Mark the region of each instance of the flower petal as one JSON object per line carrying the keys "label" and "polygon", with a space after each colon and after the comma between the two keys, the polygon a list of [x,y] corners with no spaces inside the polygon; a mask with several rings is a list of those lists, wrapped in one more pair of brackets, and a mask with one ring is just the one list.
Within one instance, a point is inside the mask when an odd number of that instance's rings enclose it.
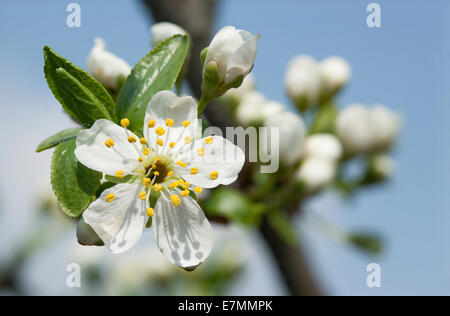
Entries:
{"label": "flower petal", "polygon": [[[212,142],[207,145],[206,138],[196,141],[191,148],[191,151],[181,154],[177,158],[186,163],[186,168],[177,165],[176,170],[186,180],[194,185],[206,188],[212,188],[222,184],[226,185],[235,181],[245,162],[245,155],[243,151],[232,143],[224,138],[219,136],[212,136]],[[218,177],[215,179],[210,178],[212,172],[218,172]],[[192,168],[196,168],[196,174],[191,174]],[[198,154],[203,152],[203,156]]]}
{"label": "flower petal", "polygon": [[257,49],[257,44],[259,39],[259,35],[254,35],[244,42],[232,55],[227,65],[226,75],[225,79],[225,83],[230,83],[235,80],[238,76],[242,75],[244,76],[248,74],[252,68],[255,61]]}
{"label": "flower petal", "polygon": [[[173,92],[164,90],[164,91],[159,92],[153,96],[148,106],[145,118],[144,128],[143,126],[144,135],[154,149],[157,140],[159,137],[155,132],[158,127],[164,128],[165,134],[160,137],[167,144],[174,142],[178,143],[187,136],[193,138],[198,126],[197,109],[197,104],[192,97],[179,97],[175,94]],[[173,119],[173,127],[166,127],[166,119]],[[148,124],[150,120],[156,121],[154,127],[149,128]],[[186,129],[182,124],[187,121],[191,123]]]}
{"label": "flower petal", "polygon": [[[84,165],[94,170],[102,172],[112,176],[119,170],[124,171],[125,175],[136,169],[139,155],[133,144],[128,142],[128,136],[132,136],[139,140],[137,136],[121,127],[105,119],[101,119],[96,121],[90,129],[80,131],[77,137],[75,154],[78,160]],[[108,148],[104,143],[109,139],[113,140],[115,146]]]}
{"label": "flower petal", "polygon": [[224,80],[226,75],[227,67],[228,62],[233,53],[242,45],[244,41],[242,36],[236,28],[232,26],[225,26],[215,35],[208,48],[207,55],[205,61],[205,66],[209,64],[212,61],[216,62],[218,69],[220,78]]}
{"label": "flower petal", "polygon": [[203,262],[209,255],[212,249],[213,239],[212,229],[202,210],[195,200],[190,197],[181,198],[181,205],[176,207],[165,197],[160,197],[155,207],[155,214],[153,218],[152,226],[157,245],[166,258],[172,263],[183,268],[194,268]]}
{"label": "flower petal", "polygon": [[[142,235],[147,221],[146,210],[146,202],[139,199],[138,194],[143,190],[143,186],[138,184],[118,184],[109,189],[105,190],[97,200],[91,204],[87,210],[83,213],[83,217],[86,223],[90,225],[110,250],[114,253],[121,253],[127,251],[137,243]],[[106,197],[114,193],[114,199],[111,203],[106,201]]]}

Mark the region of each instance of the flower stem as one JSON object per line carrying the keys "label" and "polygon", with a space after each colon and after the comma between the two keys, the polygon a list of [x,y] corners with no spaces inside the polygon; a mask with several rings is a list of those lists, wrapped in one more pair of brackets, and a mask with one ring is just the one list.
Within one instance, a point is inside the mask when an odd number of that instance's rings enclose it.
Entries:
{"label": "flower stem", "polygon": [[202,96],[199,102],[198,107],[198,116],[200,117],[204,110],[211,100],[208,98],[203,95],[205,94],[202,94]]}

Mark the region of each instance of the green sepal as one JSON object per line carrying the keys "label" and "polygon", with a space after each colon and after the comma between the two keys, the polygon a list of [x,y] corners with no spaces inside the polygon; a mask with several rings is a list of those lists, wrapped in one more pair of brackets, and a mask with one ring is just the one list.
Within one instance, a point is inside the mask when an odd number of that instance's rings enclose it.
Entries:
{"label": "green sepal", "polygon": [[104,243],[90,225],[86,224],[83,218],[81,216],[77,224],[76,232],[77,240],[80,245],[87,246],[104,246]]}
{"label": "green sepal", "polygon": [[210,47],[207,47],[203,49],[200,54],[200,59],[202,66],[203,68],[204,66],[204,64],[207,56],[208,48]]}
{"label": "green sepal", "polygon": [[125,183],[135,183],[139,176],[135,175],[128,175],[122,178],[122,179],[108,175],[105,175],[105,179],[106,179],[111,182],[116,184]]}

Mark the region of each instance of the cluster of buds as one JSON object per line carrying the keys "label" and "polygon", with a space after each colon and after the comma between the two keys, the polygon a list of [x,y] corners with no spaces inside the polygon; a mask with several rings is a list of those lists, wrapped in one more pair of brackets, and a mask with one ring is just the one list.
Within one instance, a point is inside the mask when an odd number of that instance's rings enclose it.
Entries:
{"label": "cluster of buds", "polygon": [[370,153],[388,150],[396,140],[400,127],[401,121],[398,115],[382,105],[377,105],[370,107],[360,104],[351,104],[339,112],[336,121],[336,131],[339,138],[344,146],[345,152],[350,155]]}
{"label": "cluster of buds", "polygon": [[348,63],[342,58],[334,56],[328,58],[319,63],[312,57],[305,55],[295,56],[290,62],[285,77],[285,88],[289,96],[300,111],[304,111],[319,104],[321,104],[329,100],[339,92],[345,85],[351,77],[351,69]]}

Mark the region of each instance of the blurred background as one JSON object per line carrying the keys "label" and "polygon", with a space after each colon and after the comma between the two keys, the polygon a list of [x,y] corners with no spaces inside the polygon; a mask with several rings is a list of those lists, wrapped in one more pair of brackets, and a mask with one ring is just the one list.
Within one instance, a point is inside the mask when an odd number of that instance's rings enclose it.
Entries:
{"label": "blurred background", "polygon": [[[305,212],[316,212],[342,226],[352,229],[373,231],[382,236],[384,249],[381,255],[374,257],[334,242],[300,219],[296,224],[313,274],[324,293],[334,295],[450,295],[449,243],[450,239],[448,145],[450,114],[448,107],[450,96],[447,91],[450,69],[450,25],[448,18],[450,3],[443,1],[376,1],[381,7],[381,28],[369,28],[366,23],[368,0],[325,1],[218,0],[215,10],[214,32],[227,24],[262,35],[253,72],[258,89],[270,98],[289,106],[290,102],[283,88],[284,76],[289,59],[298,54],[308,54],[318,59],[333,55],[344,57],[352,66],[352,79],[339,98],[340,105],[356,102],[385,104],[403,116],[403,128],[393,156],[396,162],[395,176],[385,185],[363,191],[349,201],[332,191],[317,195],[304,206]],[[66,116],[48,88],[43,73],[43,46],[47,45],[84,69],[96,35],[105,39],[109,50],[133,65],[151,49],[150,28],[153,22],[148,10],[140,1],[77,0],[81,10],[81,28],[66,27],[66,7],[71,1],[49,0],[34,1],[4,0],[0,12],[0,103],[1,107],[0,202],[0,271],[5,276],[0,283],[0,294],[62,295],[107,294],[219,294],[242,295],[284,295],[288,292],[268,251],[257,232],[239,227],[215,226],[216,242],[212,256],[204,266],[191,273],[171,267],[157,250],[149,231],[129,254],[114,257],[104,248],[83,248],[76,243],[74,223],[59,214],[50,187],[50,150],[36,155],[35,150],[40,141],[73,124]],[[81,289],[66,286],[67,264],[78,262],[84,271]],[[373,262],[380,264],[382,287],[368,288],[366,266]]]}

